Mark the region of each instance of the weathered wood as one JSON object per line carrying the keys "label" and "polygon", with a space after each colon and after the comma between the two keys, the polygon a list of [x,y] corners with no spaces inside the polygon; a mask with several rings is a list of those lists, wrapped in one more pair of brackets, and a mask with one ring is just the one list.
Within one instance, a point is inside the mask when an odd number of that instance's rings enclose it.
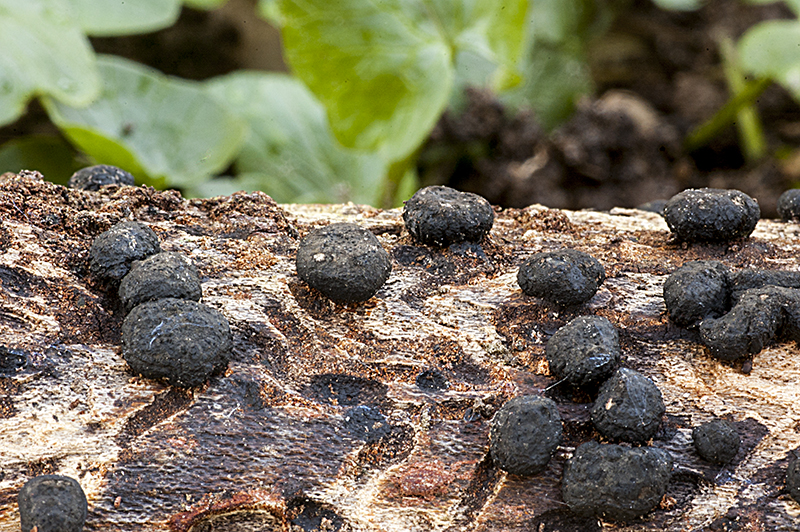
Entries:
{"label": "weathered wood", "polygon": [[[416,245],[404,230],[400,213],[352,205],[279,207],[262,193],[185,201],[176,193],[129,187],[94,193],[68,190],[25,173],[0,178],[0,344],[10,351],[0,351],[0,531],[18,530],[16,492],[31,475],[54,472],[78,478],[90,502],[87,530],[312,530],[421,531],[599,530],[599,523],[569,515],[559,493],[562,466],[577,444],[596,437],[589,420],[590,395],[553,385],[543,354],[545,341],[558,327],[580,314],[606,315],[621,331],[624,364],[648,374],[662,390],[667,408],[664,426],[651,444],[671,451],[678,465],[663,506],[636,523],[616,524],[618,530],[711,530],[711,525],[743,530],[797,530],[800,507],[782,491],[789,450],[800,447],[800,354],[795,344],[776,344],[754,357],[751,373],[711,358],[692,332],[676,328],[666,319],[661,289],[667,274],[688,259],[715,258],[735,268],[748,266],[797,270],[800,225],[761,221],[751,239],[728,245],[681,245],[673,242],[660,216],[620,208],[609,213],[556,211],[540,206],[499,212],[489,239],[479,246],[439,250]],[[205,303],[225,313],[235,334],[234,356],[227,373],[201,389],[184,391],[131,375],[118,350],[122,309],[113,290],[88,277],[87,251],[94,236],[127,217],[142,221],[159,233],[163,249],[186,254],[199,266]],[[298,281],[292,261],[299,235],[330,221],[353,221],[373,231],[393,257],[393,274],[374,299],[359,305],[334,305]],[[545,473],[531,478],[508,476],[486,458],[489,418],[506,399],[521,393],[543,393],[557,401],[565,423],[565,440]],[[591,253],[605,266],[608,279],[584,308],[559,311],[521,293],[516,283],[516,268],[530,253],[570,246]],[[744,437],[743,446],[733,464],[720,468],[701,461],[691,449],[691,427],[714,416],[730,416]],[[347,409],[361,405],[383,412],[389,424],[370,442],[349,431]],[[445,392],[423,392],[414,383],[419,371],[441,369],[451,385]]]}

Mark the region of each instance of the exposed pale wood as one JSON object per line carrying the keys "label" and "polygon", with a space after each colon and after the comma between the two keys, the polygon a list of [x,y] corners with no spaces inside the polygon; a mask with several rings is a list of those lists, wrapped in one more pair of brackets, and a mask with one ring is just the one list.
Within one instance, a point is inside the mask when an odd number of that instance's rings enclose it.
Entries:
{"label": "exposed pale wood", "polygon": [[[308,522],[363,531],[529,530],[591,530],[565,512],[560,493],[560,472],[575,445],[592,437],[587,394],[551,386],[543,351],[548,336],[570,319],[587,312],[606,316],[621,330],[625,364],[650,375],[662,391],[667,407],[665,427],[651,444],[672,451],[678,467],[663,507],[635,523],[614,525],[616,530],[702,530],[726,515],[744,530],[797,530],[800,507],[782,491],[789,450],[800,447],[800,351],[795,344],[775,344],[755,357],[749,374],[711,358],[692,333],[676,328],[667,321],[660,289],[668,273],[688,259],[716,258],[735,268],[750,266],[797,270],[799,226],[762,220],[751,239],[730,245],[682,246],[671,241],[664,220],[652,213],[619,209],[610,213],[554,211],[538,206],[501,212],[483,249],[439,250],[416,246],[403,229],[401,213],[351,205],[318,206],[276,205],[262,193],[188,202],[174,193],[142,188],[112,189],[101,194],[70,191],[39,180],[34,173],[0,178],[0,345],[26,353],[27,367],[0,375],[0,531],[18,530],[16,491],[35,473],[54,472],[78,478],[90,502],[87,530],[289,530]],[[160,235],[163,250],[183,252],[197,264],[203,277],[203,302],[223,312],[232,325],[236,346],[228,372],[203,388],[187,392],[132,376],[119,354],[120,309],[113,290],[87,277],[87,249],[95,235],[125,217],[144,221]],[[373,230],[395,259],[392,276],[375,298],[361,305],[335,306],[297,280],[292,261],[298,237],[315,226],[334,221],[352,221]],[[486,460],[489,417],[506,399],[520,393],[546,393],[558,401],[566,429],[566,439],[544,474],[531,478],[508,477]],[[517,265],[533,252],[571,246],[594,254],[605,266],[609,278],[587,307],[563,311],[523,295],[516,283]],[[714,416],[731,416],[744,436],[743,448],[731,466],[715,468],[696,457],[691,446],[691,427]],[[382,410],[393,427],[384,439],[369,444],[348,434],[344,411],[358,403]],[[414,386],[417,373],[432,366],[443,370],[452,384],[446,392],[426,393]],[[337,404],[328,400],[332,385],[323,374],[345,374],[360,378]]]}

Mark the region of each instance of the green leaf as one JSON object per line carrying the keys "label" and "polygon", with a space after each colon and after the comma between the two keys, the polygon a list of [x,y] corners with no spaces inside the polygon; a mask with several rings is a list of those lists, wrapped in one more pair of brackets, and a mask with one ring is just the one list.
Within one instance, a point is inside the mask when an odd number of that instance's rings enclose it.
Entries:
{"label": "green leaf", "polygon": [[527,52],[518,68],[522,75],[521,83],[500,94],[501,100],[508,105],[518,108],[533,108],[539,121],[546,129],[552,129],[568,118],[574,110],[575,103],[593,90],[593,83],[587,63],[586,52],[587,44],[594,37],[604,34],[613,18],[613,9],[607,5],[589,0],[539,0],[531,2],[528,15]]}
{"label": "green leaf", "polygon": [[446,106],[454,80],[456,55],[464,49],[489,56],[498,64],[512,64],[519,52],[526,5],[526,0],[369,0],[279,0],[279,16],[286,56],[296,75],[302,79],[326,107],[334,132],[344,145],[357,148],[380,151],[387,160],[403,159],[421,144]]}
{"label": "green leaf", "polygon": [[184,0],[184,5],[195,9],[210,10],[218,8],[225,4],[228,0]]}
{"label": "green leaf", "polygon": [[277,0],[258,0],[257,8],[257,12],[259,16],[276,25],[281,25],[281,20]]}
{"label": "green leaf", "polygon": [[137,0],[119,1],[97,0],[68,0],[74,14],[80,25],[86,33],[95,36],[112,36],[151,32],[168,27],[174,24],[180,13],[181,0]]}
{"label": "green leaf", "polygon": [[[796,14],[800,14],[800,0],[785,0],[785,2]],[[770,4],[777,3],[778,0],[745,0],[747,3],[759,5],[760,4]]]}
{"label": "green leaf", "polygon": [[770,78],[778,82],[793,94],[796,99],[800,99],[800,23],[796,20],[774,20],[760,23],[749,30],[740,40],[738,44],[742,66],[750,72],[758,76]]}
{"label": "green leaf", "polygon": [[35,170],[41,172],[47,180],[61,184],[66,185],[70,176],[84,165],[77,160],[74,151],[71,146],[58,137],[46,136],[32,136],[13,139],[0,146],[0,174],[7,172],[17,173],[21,170]]}
{"label": "green leaf", "polygon": [[[654,0],[654,3],[659,7],[666,10],[685,11],[697,10],[701,7],[703,2],[700,0]],[[769,0],[774,2],[776,0]]]}
{"label": "green leaf", "polygon": [[541,42],[532,48],[524,72],[523,83],[513,90],[501,95],[501,100],[513,107],[521,107],[528,106],[535,111],[537,120],[547,129],[552,129],[568,118],[572,113],[577,102],[583,96],[592,92],[593,84],[580,43],[576,42],[554,45]]}
{"label": "green leaf", "polygon": [[30,98],[36,95],[49,95],[58,100],[77,106],[88,104],[99,92],[100,83],[91,46],[70,13],[68,5],[62,0],[0,0],[0,125],[11,123],[23,113]]}
{"label": "green leaf", "polygon": [[529,19],[530,23],[529,28],[534,41],[545,42],[552,44],[561,42],[568,38],[572,38],[579,29],[581,12],[582,2],[574,0],[539,0],[531,3]]}
{"label": "green leaf", "polygon": [[785,2],[792,10],[796,15],[800,16],[800,0],[785,0]]}
{"label": "green leaf", "polygon": [[207,89],[222,104],[248,124],[249,131],[235,165],[240,174],[235,180],[214,179],[199,190],[203,195],[238,190],[262,190],[281,203],[339,203],[348,201],[375,204],[386,167],[382,159],[375,154],[360,152],[342,147],[332,135],[323,107],[301,82],[287,75],[244,72],[221,77],[207,82]]}
{"label": "green leaf", "polygon": [[237,153],[244,137],[244,125],[224,109],[196,83],[170,78],[133,62],[112,56],[100,56],[98,63],[103,81],[102,95],[89,106],[81,109],[64,105],[49,99],[42,100],[51,119],[69,140],[99,163],[119,165],[144,181],[157,186],[190,187],[225,168]]}

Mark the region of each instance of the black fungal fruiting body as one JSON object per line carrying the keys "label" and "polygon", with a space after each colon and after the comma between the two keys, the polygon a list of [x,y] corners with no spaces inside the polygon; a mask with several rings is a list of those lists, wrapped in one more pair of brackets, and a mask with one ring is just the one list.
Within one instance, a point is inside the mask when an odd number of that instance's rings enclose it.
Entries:
{"label": "black fungal fruiting body", "polygon": [[671,320],[681,326],[692,326],[698,324],[702,342],[708,347],[712,355],[723,360],[732,361],[759,352],[779,335],[791,340],[800,341],[800,272],[749,269],[733,272],[718,261],[695,261],[687,263],[669,276],[664,285],[664,299]]}
{"label": "black fungal fruiting body", "polygon": [[519,285],[526,294],[565,306],[581,304],[591,299],[605,279],[605,270],[598,260],[588,254],[574,249],[564,249],[559,251],[537,253],[533,255],[520,266],[517,278]]}
{"label": "black fungal fruiting body", "polygon": [[753,232],[760,217],[760,208],[755,200],[742,192],[734,190],[704,188],[685,190],[674,196],[666,203],[663,214],[666,222],[670,228],[680,240],[690,242],[722,242],[747,237]]}
{"label": "black fungal fruiting body", "polygon": [[782,220],[788,222],[800,220],[800,189],[790,189],[781,194],[777,203],[777,211]]}
{"label": "black fungal fruiting body", "polygon": [[140,304],[149,301],[167,298],[173,298],[199,301],[202,296],[201,285],[197,269],[189,259],[178,253],[170,252],[162,252],[151,256],[144,260],[133,262],[130,271],[121,281],[118,292],[126,312]]}
{"label": "black fungal fruiting body", "polygon": [[140,304],[134,308],[125,319],[122,326],[122,355],[134,372],[148,378],[163,379],[174,386],[193,387],[202,384],[212,375],[221,372],[227,365],[232,345],[232,335],[226,318],[217,311],[197,302],[170,298]]}
{"label": "black fungal fruiting body", "polygon": [[719,318],[706,318],[700,325],[701,339],[715,357],[724,360],[733,361],[750,354],[758,353],[775,338],[777,332],[782,323],[784,304],[793,299],[800,301],[800,292],[780,287],[770,286],[764,288],[747,290],[742,293],[738,302],[731,311]]}
{"label": "black fungal fruiting body", "polygon": [[722,419],[716,419],[693,428],[692,435],[694,446],[699,456],[709,462],[720,465],[728,463],[736,456],[742,440],[732,423]]}
{"label": "black fungal fruiting body", "polygon": [[337,223],[314,230],[301,241],[296,255],[296,269],[300,278],[312,287],[318,290],[331,300],[343,302],[358,302],[368,300],[381,288],[388,278],[392,270],[391,259],[378,240],[372,233],[354,224],[346,223]]}
{"label": "black fungal fruiting body", "polygon": [[547,343],[545,352],[551,372],[558,380],[564,379],[573,386],[582,386],[594,382],[603,382],[619,365],[621,353],[617,329],[606,318],[595,316],[582,316],[573,320],[558,330]]}
{"label": "black fungal fruiting body", "polygon": [[786,480],[786,488],[790,496],[800,505],[800,459],[794,454],[790,459],[789,465],[787,469]]}
{"label": "black fungal fruiting body", "polygon": [[136,221],[125,221],[100,234],[92,243],[89,254],[90,264],[90,270],[95,276],[115,282],[121,280],[129,271],[133,261],[142,260],[161,251],[157,235],[148,227]]}
{"label": "black fungal fruiting body", "polygon": [[769,286],[788,288],[800,289],[800,272],[792,271],[747,269],[732,273],[732,291],[731,298],[734,304],[738,302],[742,295],[746,290],[762,288]]}
{"label": "black fungal fruiting body", "polygon": [[42,475],[29,480],[22,488],[18,495],[18,500],[22,532],[30,532],[34,530],[41,532],[80,532],[83,528],[87,513],[87,500],[79,483],[72,478],[58,475]]}
{"label": "black fungal fruiting body", "polygon": [[730,309],[731,285],[730,271],[723,263],[716,261],[693,261],[685,264],[670,274],[664,285],[663,294],[666,306],[670,319],[678,325],[684,327],[696,324],[707,317],[717,317],[723,315]]}
{"label": "black fungal fruiting body", "polygon": [[109,185],[124,185],[133,186],[135,183],[133,175],[117,167],[109,165],[95,165],[78,170],[71,176],[68,182],[68,187],[71,188],[92,191],[98,191],[102,186]]}
{"label": "black fungal fruiting body", "polygon": [[604,436],[611,439],[632,442],[643,442],[653,437],[659,428],[662,417],[666,411],[660,390],[649,378],[634,370],[626,368],[620,368],[601,386],[598,396],[591,411],[591,419],[596,429]]}
{"label": "black fungal fruiting body", "polygon": [[490,230],[494,221],[494,213],[490,204],[486,199],[476,194],[463,192],[445,186],[429,186],[418,191],[404,204],[403,217],[407,229],[414,238],[423,244],[437,246],[445,246],[466,241],[479,242]]}
{"label": "black fungal fruiting body", "polygon": [[490,433],[490,451],[492,459],[505,471],[518,475],[534,475],[544,470],[562,438],[562,421],[554,402],[549,399],[538,396],[519,396],[508,401],[496,412],[491,424]]}
{"label": "black fungal fruiting body", "polygon": [[565,465],[562,484],[562,492],[564,500],[573,512],[579,515],[607,518],[614,520],[627,521],[646,514],[657,506],[666,492],[672,469],[672,458],[667,451],[650,447],[637,447],[633,448],[610,444],[599,444],[593,440],[579,446]]}

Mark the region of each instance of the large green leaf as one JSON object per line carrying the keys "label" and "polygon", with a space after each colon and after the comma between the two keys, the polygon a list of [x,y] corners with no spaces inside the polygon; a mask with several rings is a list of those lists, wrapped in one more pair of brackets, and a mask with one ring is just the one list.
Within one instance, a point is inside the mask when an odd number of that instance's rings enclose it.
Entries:
{"label": "large green leaf", "polygon": [[197,9],[210,10],[220,7],[228,1],[226,0],[184,0],[184,4],[189,7]]}
{"label": "large green leaf", "polygon": [[240,173],[235,180],[213,180],[200,189],[204,196],[213,193],[229,193],[235,190],[262,190],[281,203],[336,203],[348,201],[376,204],[386,166],[381,158],[373,153],[358,152],[342,147],[332,135],[323,107],[301,82],[287,75],[244,72],[220,77],[208,82],[207,89],[219,102],[248,123],[249,131],[235,166]]}
{"label": "large green leaf", "polygon": [[244,126],[195,83],[167,77],[153,70],[115,56],[100,56],[98,63],[103,81],[102,94],[87,108],[74,108],[46,98],[43,102],[51,119],[73,143],[99,163],[112,164],[122,167],[151,184],[190,188],[226,167],[237,153],[244,137]]}
{"label": "large green leaf", "polygon": [[49,95],[58,100],[77,106],[88,104],[98,93],[100,84],[91,47],[70,12],[69,7],[63,0],[0,0],[0,125],[12,122],[23,113],[30,98],[36,95]]}
{"label": "large green leaf", "polygon": [[611,19],[610,10],[591,0],[538,0],[531,3],[528,16],[529,24],[527,30],[528,52],[521,62],[519,69],[522,73],[522,81],[518,86],[501,94],[501,100],[514,107],[531,107],[536,113],[538,119],[547,129],[552,129],[570,116],[578,99],[592,91],[593,85],[586,59],[585,49],[587,41],[595,35],[603,33]]}
{"label": "large green leaf", "polygon": [[[83,30],[88,34],[96,36],[111,36],[150,32],[165,28],[173,25],[179,16],[181,0],[136,0],[120,1],[98,0],[68,0],[75,16]],[[21,3],[26,0],[17,0]]]}
{"label": "large green leaf", "polygon": [[796,99],[800,99],[800,23],[796,20],[774,20],[760,23],[748,31],[739,42],[739,52],[742,65],[745,69],[758,76],[770,78],[780,83],[793,94]]}
{"label": "large green leaf", "polygon": [[280,18],[279,9],[277,5],[277,0],[258,0],[257,8],[257,13],[263,18],[280,27]]}
{"label": "large green leaf", "polygon": [[59,137],[43,136],[33,136],[29,137],[16,138],[0,146],[0,174],[7,172],[17,173],[21,170],[35,170],[41,172],[47,180],[61,184],[66,185],[70,176],[77,170],[85,165],[77,161],[75,152],[66,142]]}
{"label": "large green leaf", "polygon": [[611,22],[612,16],[611,9],[592,0],[537,0],[530,4],[528,16],[530,37],[537,43],[544,42],[552,45],[579,40],[586,41],[594,35],[603,33]]}
{"label": "large green leaf", "polygon": [[[800,14],[800,0],[784,0],[785,2],[796,14]],[[753,4],[766,4],[775,3],[779,0],[744,0],[748,3]],[[675,0],[673,1],[679,1]]]}
{"label": "large green leaf", "polygon": [[[669,10],[684,11],[696,10],[702,7],[702,0],[654,0],[654,3],[663,9]],[[769,0],[774,2],[776,0]]]}
{"label": "large green leaf", "polygon": [[301,78],[325,105],[335,134],[347,146],[363,149],[379,150],[387,160],[401,160],[419,146],[436,122],[447,103],[454,79],[456,54],[464,50],[490,55],[497,64],[512,64],[519,54],[527,0],[366,0],[278,0],[286,57],[296,75]]}
{"label": "large green leaf", "polygon": [[528,106],[533,109],[539,122],[547,129],[552,129],[570,117],[578,100],[593,90],[593,85],[581,45],[577,42],[555,45],[542,42],[532,48],[524,70],[523,81],[519,87],[502,95],[500,100],[517,108]]}

